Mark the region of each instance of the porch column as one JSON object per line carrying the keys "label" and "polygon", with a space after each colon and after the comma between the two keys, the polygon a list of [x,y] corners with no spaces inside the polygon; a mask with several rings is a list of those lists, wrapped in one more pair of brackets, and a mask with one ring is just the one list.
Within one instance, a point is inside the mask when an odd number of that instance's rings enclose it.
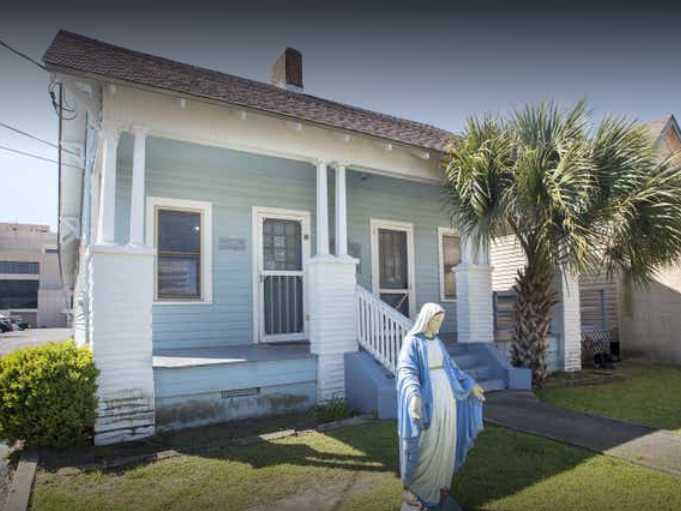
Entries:
{"label": "porch column", "polygon": [[119,137],[119,130],[116,128],[107,128],[104,133],[102,148],[102,165],[98,221],[97,238],[97,243],[102,244],[113,244],[115,240],[115,213],[117,152]]}
{"label": "porch column", "polygon": [[99,445],[139,439],[153,434],[155,430],[155,397],[152,361],[152,305],[154,285],[154,249],[143,246],[145,133],[133,128],[134,145],[131,204],[130,245],[116,245],[114,236],[116,187],[116,153],[119,136],[118,130],[105,131],[102,158],[99,225],[96,244],[90,247],[91,254],[88,266],[90,284],[88,288],[89,312],[88,316],[91,347],[95,363],[99,371],[97,395],[98,399],[97,417],[94,428],[94,443]]}
{"label": "porch column", "polygon": [[494,337],[492,287],[492,268],[489,263],[488,248],[475,246],[472,241],[464,238],[462,242],[462,262],[455,269],[457,292],[457,336],[458,342],[466,343],[471,342],[494,342]]}
{"label": "porch column", "polygon": [[146,143],[147,129],[141,126],[134,126],[131,131],[134,138],[133,156],[132,177],[131,203],[130,210],[130,229],[129,244],[135,246],[144,246],[145,192]]}
{"label": "porch column", "polygon": [[316,164],[316,224],[317,256],[325,256],[329,255],[329,227],[328,204],[328,195],[327,162],[320,160]]}
{"label": "porch column", "polygon": [[337,167],[336,208],[337,223],[336,230],[337,257],[329,255],[327,183],[327,163],[320,161],[317,165],[316,207],[317,211],[317,256],[310,260],[307,267],[308,283],[309,325],[310,351],[317,356],[317,402],[324,402],[336,397],[345,397],[345,353],[357,351],[358,347],[355,325],[355,312],[356,260],[347,256],[347,237],[345,197],[345,166]]}
{"label": "porch column", "polygon": [[346,183],[346,165],[339,163],[336,167],[335,182],[336,180],[335,195],[335,235],[336,255],[341,258],[348,256],[347,223]]}
{"label": "porch column", "polygon": [[581,318],[579,284],[579,277],[565,268],[561,268],[559,277],[560,279],[560,320],[561,340],[560,345],[562,370],[569,372],[581,370]]}

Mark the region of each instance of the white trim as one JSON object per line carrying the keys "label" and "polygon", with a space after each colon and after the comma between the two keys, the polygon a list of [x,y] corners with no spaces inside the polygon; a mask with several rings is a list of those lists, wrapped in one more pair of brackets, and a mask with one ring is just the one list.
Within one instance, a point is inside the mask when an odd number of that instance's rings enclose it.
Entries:
{"label": "white trim", "polygon": [[156,256],[154,260],[154,278],[153,305],[171,305],[212,304],[212,285],[213,281],[212,274],[212,252],[213,248],[212,237],[213,230],[212,213],[212,203],[208,202],[149,196],[146,202],[146,246],[156,249],[157,245],[156,218],[155,212],[158,207],[184,211],[200,212],[202,225],[201,234],[201,300],[159,300],[157,296],[157,281]]}
{"label": "white trim", "polygon": [[6,274],[0,274],[0,280],[40,280],[40,274],[31,274],[10,273]]}
{"label": "white trim", "polygon": [[443,240],[443,236],[455,236],[459,238],[459,243],[460,257],[462,254],[461,237],[457,230],[449,227],[437,227],[438,247],[439,278],[440,290],[440,301],[444,303],[455,303],[458,298],[446,298],[445,293],[444,263]]}
{"label": "white trim", "polygon": [[[253,331],[253,343],[268,342],[288,341],[308,338],[308,292],[306,284],[307,280],[307,265],[311,255],[311,212],[304,210],[294,210],[279,208],[253,206],[251,223],[252,229],[251,237],[252,245],[252,275]],[[271,218],[300,221],[302,229],[302,260],[303,282],[303,335],[285,335],[269,336],[266,340],[264,334],[264,325],[263,321],[259,274],[263,265],[261,245],[261,222],[266,218]]]}
{"label": "white trim", "polygon": [[379,251],[378,232],[380,228],[392,230],[403,231],[407,233],[407,257],[409,286],[408,290],[409,298],[409,317],[414,318],[416,309],[415,296],[415,259],[414,236],[414,225],[412,223],[370,218],[371,254],[372,280],[372,290],[373,294],[380,297],[379,262],[378,255]]}

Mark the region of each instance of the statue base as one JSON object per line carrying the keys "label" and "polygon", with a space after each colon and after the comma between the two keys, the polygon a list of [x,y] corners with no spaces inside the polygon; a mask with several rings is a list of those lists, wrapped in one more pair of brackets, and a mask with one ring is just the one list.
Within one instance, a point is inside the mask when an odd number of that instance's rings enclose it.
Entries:
{"label": "statue base", "polygon": [[[438,506],[434,508],[429,508],[429,510],[436,511],[464,511],[450,495],[447,499]],[[415,506],[411,505],[406,502],[403,502],[400,511],[419,511],[419,506]]]}

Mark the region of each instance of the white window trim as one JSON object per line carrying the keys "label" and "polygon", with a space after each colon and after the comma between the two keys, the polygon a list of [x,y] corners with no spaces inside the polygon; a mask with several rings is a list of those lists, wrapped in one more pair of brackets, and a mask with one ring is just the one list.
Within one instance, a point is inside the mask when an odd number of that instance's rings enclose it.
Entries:
{"label": "white window trim", "polygon": [[146,206],[146,242],[149,247],[157,248],[157,237],[156,208],[165,208],[182,211],[200,212],[201,216],[201,258],[200,262],[201,268],[201,299],[197,300],[168,300],[158,299],[158,291],[157,254],[154,259],[154,287],[153,304],[158,305],[199,305],[212,304],[212,244],[212,234],[213,230],[212,215],[212,203],[208,202],[161,197],[147,197]]}
{"label": "white window trim", "polygon": [[413,223],[394,221],[374,218],[370,218],[371,254],[372,282],[372,291],[374,295],[380,296],[379,263],[379,249],[378,230],[382,228],[392,230],[403,231],[407,233],[407,254],[409,287],[408,291],[409,295],[409,317],[414,319],[416,311],[416,301],[415,262],[414,233],[414,227]]}
{"label": "white window trim", "polygon": [[[444,264],[443,241],[443,236],[455,236],[459,238],[461,244],[461,237],[458,231],[455,229],[447,227],[438,227],[437,231],[438,241],[439,283],[440,281],[440,301],[446,303],[455,303],[458,298],[446,298],[445,291]],[[460,255],[463,256],[462,252],[463,248],[460,243]]]}
{"label": "white window trim", "polygon": [[252,230],[251,234],[252,254],[253,330],[253,342],[258,343],[270,343],[280,341],[284,342],[292,339],[284,336],[277,339],[273,336],[265,340],[262,305],[262,300],[260,290],[260,270],[263,266],[261,240],[260,219],[269,218],[275,218],[300,221],[302,228],[302,269],[304,273],[303,280],[303,318],[304,338],[309,338],[309,324],[308,317],[309,305],[308,280],[307,269],[309,260],[311,256],[311,212],[304,210],[294,210],[270,207],[253,206],[251,221]]}

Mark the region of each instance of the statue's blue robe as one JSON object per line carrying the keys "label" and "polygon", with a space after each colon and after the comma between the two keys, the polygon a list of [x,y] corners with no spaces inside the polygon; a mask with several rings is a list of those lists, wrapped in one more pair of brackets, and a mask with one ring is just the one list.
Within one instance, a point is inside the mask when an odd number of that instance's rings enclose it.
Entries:
{"label": "statue's blue robe", "polygon": [[[459,368],[450,356],[439,338],[428,340],[421,333],[405,339],[399,355],[397,376],[397,410],[401,480],[407,488],[413,479],[415,469],[418,463],[418,441],[421,431],[429,427],[432,414],[433,397],[425,342],[438,342],[445,355],[442,360],[457,403],[456,440],[455,462],[454,471],[459,470],[478,433],[483,429],[482,412],[482,403],[470,393],[476,382]],[[409,415],[409,400],[415,394],[421,395],[423,406],[423,418],[418,421]]]}

